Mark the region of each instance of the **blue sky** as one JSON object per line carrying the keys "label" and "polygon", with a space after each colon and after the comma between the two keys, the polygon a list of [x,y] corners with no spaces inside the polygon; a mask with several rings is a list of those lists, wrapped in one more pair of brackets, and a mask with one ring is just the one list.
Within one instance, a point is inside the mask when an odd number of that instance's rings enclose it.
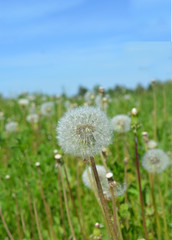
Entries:
{"label": "blue sky", "polygon": [[60,94],[63,88],[69,94],[73,94],[77,92],[78,85],[82,85],[90,88],[96,84],[106,87],[112,87],[116,84],[121,84],[130,87],[134,87],[139,82],[145,85],[149,83],[153,77],[163,80],[168,78],[172,78],[172,46],[170,40],[171,33],[170,28],[170,0],[125,0],[121,1],[109,0],[25,0],[0,0],[0,92],[5,94],[23,91],[39,91]]}

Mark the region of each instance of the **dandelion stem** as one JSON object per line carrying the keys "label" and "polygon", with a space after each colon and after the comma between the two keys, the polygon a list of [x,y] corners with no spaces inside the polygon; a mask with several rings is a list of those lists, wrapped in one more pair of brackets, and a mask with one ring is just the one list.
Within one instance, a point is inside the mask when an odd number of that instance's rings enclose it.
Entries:
{"label": "dandelion stem", "polygon": [[159,197],[162,210],[162,214],[164,226],[165,240],[168,240],[169,239],[168,234],[167,222],[166,220],[165,211],[164,200],[162,196],[162,192],[161,190],[159,177],[160,176],[156,175],[157,177],[157,181],[159,193]]}
{"label": "dandelion stem", "polygon": [[106,161],[108,160],[103,156],[102,151],[100,154],[103,164],[105,168],[107,174],[109,172]]}
{"label": "dandelion stem", "polygon": [[26,227],[24,218],[23,211],[20,211],[20,213],[22,225],[23,231],[25,235],[26,233]]}
{"label": "dandelion stem", "polygon": [[76,217],[77,217],[80,228],[82,234],[84,239],[86,239],[85,231],[84,231],[81,221],[80,216],[79,216],[75,202],[72,191],[69,180],[67,172],[65,165],[63,167],[67,183],[69,191],[69,192],[73,206],[75,213]]}
{"label": "dandelion stem", "polygon": [[58,184],[58,192],[59,196],[60,208],[61,224],[63,229],[63,236],[64,240],[66,240],[66,232],[64,222],[64,217],[63,206],[63,202],[61,188],[61,180],[59,170],[59,168],[57,168],[57,172]]}
{"label": "dandelion stem", "polygon": [[146,239],[147,240],[149,239],[147,230],[146,225],[146,223],[144,211],[144,205],[142,192],[141,187],[141,179],[140,175],[139,160],[138,150],[137,141],[137,135],[135,131],[135,149],[136,161],[137,173],[139,188],[140,199],[141,207],[142,218],[144,229],[144,231]]}
{"label": "dandelion stem", "polygon": [[27,181],[25,184],[26,186],[28,198],[28,205],[31,218],[31,232],[32,240],[36,239],[34,237],[35,234],[34,233],[34,219],[32,205],[31,196],[29,186]]}
{"label": "dandelion stem", "polygon": [[[124,163],[124,183],[128,184],[127,183],[127,163]],[[126,218],[126,229],[128,230],[129,229],[129,225],[128,216]],[[125,193],[125,204],[128,204],[128,200],[127,191]]]}
{"label": "dandelion stem", "polygon": [[53,221],[50,208],[46,200],[44,192],[42,185],[40,170],[39,166],[37,169],[38,169],[39,182],[41,195],[43,202],[47,218],[49,225],[49,229],[52,236],[54,240],[57,240],[53,227]]}
{"label": "dandelion stem", "polygon": [[154,140],[157,141],[157,117],[156,119],[157,112],[157,108],[156,93],[156,88],[155,84],[157,83],[153,82],[152,84],[153,90],[153,107],[154,105],[153,111],[153,115],[154,129]]}
{"label": "dandelion stem", "polygon": [[59,171],[62,183],[63,192],[65,203],[65,204],[67,215],[68,220],[72,236],[73,240],[76,240],[75,231],[74,233],[73,225],[72,223],[69,209],[67,197],[65,186],[64,180],[63,177],[61,170],[61,166]]}
{"label": "dandelion stem", "polygon": [[[94,175],[92,171],[92,175],[91,175],[88,167],[86,163],[86,167],[88,176],[90,182],[95,196],[97,201],[102,213],[107,229],[109,234],[111,235],[110,226],[109,226],[106,218],[105,215],[104,211],[99,198],[98,195],[96,187],[95,180],[93,177],[93,176]],[[109,240],[109,236],[108,234],[108,238]]]}
{"label": "dandelion stem", "polygon": [[86,237],[86,233],[84,217],[82,209],[81,198],[80,191],[81,193],[80,184],[80,177],[79,164],[79,160],[77,163],[77,195],[79,207],[79,210],[82,221],[82,224],[79,216],[78,217],[79,222],[80,220],[80,225],[83,237],[84,240],[88,239]]}
{"label": "dandelion stem", "polygon": [[166,121],[167,115],[167,108],[166,110],[167,106],[166,100],[166,96],[165,87],[163,90],[163,115],[164,121]]}
{"label": "dandelion stem", "polygon": [[156,225],[158,240],[162,239],[161,238],[161,230],[159,218],[158,214],[157,207],[155,199],[154,189],[153,184],[154,186],[153,179],[152,173],[151,175],[149,172],[149,179],[151,191],[152,202],[154,207],[154,214],[156,221]]}
{"label": "dandelion stem", "polygon": [[113,215],[114,222],[114,226],[117,238],[118,238],[117,229],[118,227],[119,236],[120,240],[123,240],[121,229],[120,225],[117,211],[116,207],[115,198],[115,192],[113,188],[114,187],[110,187],[110,190],[112,198]]}
{"label": "dandelion stem", "polygon": [[103,192],[100,181],[96,167],[94,159],[94,157],[90,157],[91,164],[95,179],[99,195],[100,199],[105,215],[106,218],[109,225],[109,227],[111,232],[112,238],[116,240],[117,239],[115,234],[115,230],[111,220],[110,215],[109,209],[106,202],[104,197]]}
{"label": "dandelion stem", "polygon": [[10,239],[10,240],[14,240],[14,239],[10,231],[4,218],[2,212],[0,208],[0,216],[5,229]]}
{"label": "dandelion stem", "polygon": [[35,201],[33,201],[33,205],[34,211],[36,222],[37,229],[39,238],[39,240],[43,240],[43,238],[41,232],[40,226],[39,219],[36,207]]}
{"label": "dandelion stem", "polygon": [[21,229],[20,223],[19,212],[18,202],[16,196],[14,195],[15,204],[16,210],[16,216],[17,228],[19,240],[21,240],[23,236]]}

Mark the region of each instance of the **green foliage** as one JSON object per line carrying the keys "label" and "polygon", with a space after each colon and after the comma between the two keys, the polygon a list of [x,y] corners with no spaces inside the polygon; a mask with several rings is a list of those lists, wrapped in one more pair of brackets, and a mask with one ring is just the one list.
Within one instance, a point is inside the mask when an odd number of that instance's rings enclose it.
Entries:
{"label": "green foliage", "polygon": [[[101,239],[108,239],[106,225],[103,219],[100,208],[92,191],[86,188],[82,182],[82,173],[85,169],[85,164],[82,159],[77,159],[71,156],[64,154],[57,142],[56,133],[56,128],[57,122],[67,109],[66,102],[68,101],[72,104],[83,105],[85,101],[83,95],[87,89],[80,87],[78,95],[72,98],[68,98],[64,95],[58,98],[54,96],[49,96],[41,94],[34,94],[34,100],[30,100],[29,106],[22,108],[18,103],[18,98],[7,99],[0,96],[0,111],[4,112],[4,117],[0,121],[0,208],[7,225],[14,239],[19,239],[19,228],[23,239],[31,240],[32,239],[38,240],[39,238],[35,212],[34,211],[34,201],[36,207],[41,234],[43,239],[52,239],[50,232],[50,222],[47,217],[44,201],[41,188],[42,188],[46,203],[49,207],[51,213],[53,224],[53,228],[58,240],[68,239],[71,235],[71,233],[67,217],[60,178],[58,178],[58,168],[55,168],[54,149],[58,149],[63,158],[76,208],[72,205],[70,190],[68,186],[66,176],[62,168],[62,174],[64,178],[71,218],[77,240],[83,238],[76,213],[77,209],[82,225],[85,230],[87,238],[92,234],[93,236],[102,235]],[[132,131],[125,134],[120,134],[114,133],[114,138],[112,143],[107,150],[107,164],[109,169],[113,172],[115,181],[123,183],[125,176],[125,171],[124,158],[128,157],[127,172],[127,191],[116,199],[121,228],[124,239],[133,239],[143,238],[144,234],[141,213],[136,168],[134,144],[134,137]],[[110,97],[106,111],[110,118],[118,114],[125,114],[130,115],[132,107],[136,107],[139,113],[138,116],[139,127],[138,132],[138,149],[140,162],[145,151],[145,147],[142,135],[142,131],[147,131],[150,139],[153,139],[153,103],[152,88],[151,84],[147,90],[138,85],[135,91],[118,86],[114,89],[109,89],[107,92]],[[169,153],[171,159],[172,139],[172,116],[171,112],[172,106],[172,82],[157,83],[156,87],[157,109],[157,139],[158,147]],[[162,236],[162,240],[165,233],[163,217],[162,213],[164,210],[168,229],[168,235],[170,240],[171,214],[172,197],[171,199],[172,188],[170,184],[171,164],[166,171],[159,175],[159,183],[155,177],[154,188],[161,226]],[[151,239],[157,239],[156,230],[156,222],[154,216],[154,210],[151,200],[151,192],[149,182],[148,173],[141,168],[142,190],[143,194],[148,232]],[[53,101],[55,105],[55,114],[51,116],[42,116],[40,112],[40,105],[46,101]],[[39,116],[39,123],[33,124],[26,121],[26,117],[29,113],[32,102],[35,103],[36,111]],[[16,131],[10,133],[5,130],[5,124],[9,121],[14,121],[18,122],[18,127]],[[5,239],[8,235],[0,218],[0,239]],[[159,186],[163,197],[165,209],[163,209],[159,195]],[[95,222],[103,223],[104,227],[100,229],[94,228]],[[99,155],[95,157],[97,164],[103,164]],[[40,174],[35,164],[36,162],[40,162]],[[112,211],[112,201],[111,200],[107,203]],[[28,98],[26,93],[19,97]],[[98,95],[98,88],[96,85],[95,90]],[[61,218],[61,212],[63,213],[64,219]],[[126,220],[128,221],[129,227],[127,227]],[[62,201],[60,203],[60,194]]]}

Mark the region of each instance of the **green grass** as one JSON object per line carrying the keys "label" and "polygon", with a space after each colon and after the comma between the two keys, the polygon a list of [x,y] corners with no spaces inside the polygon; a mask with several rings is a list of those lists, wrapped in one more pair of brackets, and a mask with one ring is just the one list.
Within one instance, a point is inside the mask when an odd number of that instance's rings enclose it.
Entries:
{"label": "green grass", "polygon": [[[84,105],[84,100],[83,96],[70,98],[63,96],[59,99],[55,97],[39,94],[35,94],[35,100],[30,102],[36,103],[37,112],[40,116],[39,122],[34,126],[26,121],[26,116],[28,115],[31,103],[25,109],[18,105],[18,98],[10,99],[6,99],[0,96],[0,111],[4,113],[4,119],[0,121],[0,208],[7,225],[14,239],[39,240],[33,205],[35,203],[39,219],[39,225],[43,239],[48,240],[53,239],[48,232],[49,224],[41,194],[38,170],[35,165],[36,162],[40,162],[40,171],[42,186],[46,202],[50,209],[53,223],[52,227],[55,233],[57,240],[65,239],[61,219],[60,210],[63,210],[66,239],[68,239],[71,234],[67,218],[63,195],[57,173],[58,169],[55,168],[54,149],[58,149],[59,153],[62,154],[64,163],[66,168],[73,197],[85,232],[88,240],[90,235],[102,234],[102,239],[108,239],[106,226],[103,219],[100,209],[93,192],[85,187],[82,182],[82,174],[85,169],[85,164],[82,159],[74,157],[64,154],[57,142],[56,135],[56,130],[57,122],[66,110],[65,105],[66,100],[79,105]],[[127,143],[129,153],[128,158],[127,172],[128,186],[127,191],[128,203],[125,203],[125,194],[119,197],[117,202],[121,227],[124,240],[144,238],[144,231],[142,222],[136,168],[134,144],[134,136],[132,130],[124,136],[114,133],[113,143],[107,149],[108,166],[114,175],[114,179],[118,182],[124,182],[124,159],[126,156],[124,149]],[[135,91],[124,90],[118,91],[108,90],[111,100],[108,104],[107,115],[111,118],[118,114],[125,114],[129,115],[133,106],[138,109],[139,115],[138,115],[140,126],[138,130],[138,148],[140,160],[145,151],[144,143],[142,137],[142,132],[147,131],[150,139],[153,139],[153,101],[152,88],[147,90],[143,89]],[[157,137],[158,147],[168,153],[171,160],[172,138],[172,82],[162,83],[158,83],[156,88],[157,108]],[[169,239],[172,238],[170,231],[172,225],[171,218],[172,220],[171,205],[172,207],[171,165],[162,173],[159,175],[159,181],[155,175],[154,184],[155,198],[158,208],[161,230],[161,240],[165,240],[165,234],[163,218],[163,210],[165,214],[168,230]],[[145,207],[146,221],[150,239],[157,239],[157,231],[155,219],[151,202],[151,192],[149,184],[148,173],[141,167],[141,171],[142,189]],[[62,173],[64,177],[72,222],[77,240],[83,239],[74,208],[71,201],[69,191],[63,169]],[[55,113],[51,116],[41,116],[39,106],[45,101],[53,101],[55,105]],[[9,133],[5,131],[5,125],[9,119],[18,122],[18,127],[16,132]],[[0,239],[4,240],[8,235],[0,218]],[[162,209],[159,194],[159,186],[162,193],[165,209]],[[103,224],[103,228],[95,230],[94,226],[96,222]],[[95,158],[97,164],[102,164],[101,158],[98,154]],[[62,195],[62,209],[60,209],[59,190]],[[124,94],[130,94],[130,98],[125,101]],[[81,199],[82,215],[78,199],[79,195]],[[129,222],[129,229],[126,228],[126,221],[127,217]],[[108,204],[111,210],[113,205],[110,200]],[[6,175],[10,175],[10,179],[5,179]],[[27,97],[26,94],[21,97]]]}

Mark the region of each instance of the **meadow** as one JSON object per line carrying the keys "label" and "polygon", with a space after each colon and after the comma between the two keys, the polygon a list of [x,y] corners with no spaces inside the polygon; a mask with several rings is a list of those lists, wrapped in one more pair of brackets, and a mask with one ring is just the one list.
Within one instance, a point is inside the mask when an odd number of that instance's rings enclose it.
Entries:
{"label": "meadow", "polygon": [[[16,97],[6,98],[0,95],[0,240],[63,240],[74,239],[81,240],[96,239],[109,240],[113,239],[120,240],[136,240],[140,239],[159,240],[172,240],[172,186],[171,182],[172,142],[172,81],[162,82],[152,82],[147,89],[140,87],[134,90],[118,87],[104,91],[103,88],[95,87],[93,91],[86,92],[82,87],[75,97],[68,97],[64,94],[60,96],[54,96],[38,93],[31,94],[23,93]],[[98,141],[92,135],[93,128],[89,125],[77,130],[80,138],[84,137],[76,148],[76,154],[71,154],[64,150],[63,145],[67,144],[69,135],[63,141],[63,130],[68,133],[68,125],[64,126],[60,131],[61,135],[58,139],[58,121],[68,112],[78,109],[79,106],[88,107],[92,106],[99,111],[98,114],[105,114],[100,117],[101,130],[105,131],[106,126],[101,122],[103,118],[111,119],[120,114],[127,116],[129,127],[125,129],[125,122],[119,123],[116,130],[113,123],[113,134],[110,143],[104,146],[101,141],[99,153],[95,153],[94,158],[87,153],[84,155],[80,154],[81,148],[85,145],[84,151]],[[158,165],[158,170],[152,170],[150,166],[143,163],[146,152],[158,149],[162,150],[151,163],[155,167],[157,163],[163,165]],[[96,181],[96,171],[94,167],[94,162],[97,166],[97,171],[100,179]],[[75,143],[75,139],[71,139],[70,146]],[[106,136],[100,139],[106,141]],[[105,173],[112,173],[108,177]],[[84,170],[86,181],[83,176]],[[102,186],[96,185],[100,182]],[[101,186],[103,190],[102,196]]]}

